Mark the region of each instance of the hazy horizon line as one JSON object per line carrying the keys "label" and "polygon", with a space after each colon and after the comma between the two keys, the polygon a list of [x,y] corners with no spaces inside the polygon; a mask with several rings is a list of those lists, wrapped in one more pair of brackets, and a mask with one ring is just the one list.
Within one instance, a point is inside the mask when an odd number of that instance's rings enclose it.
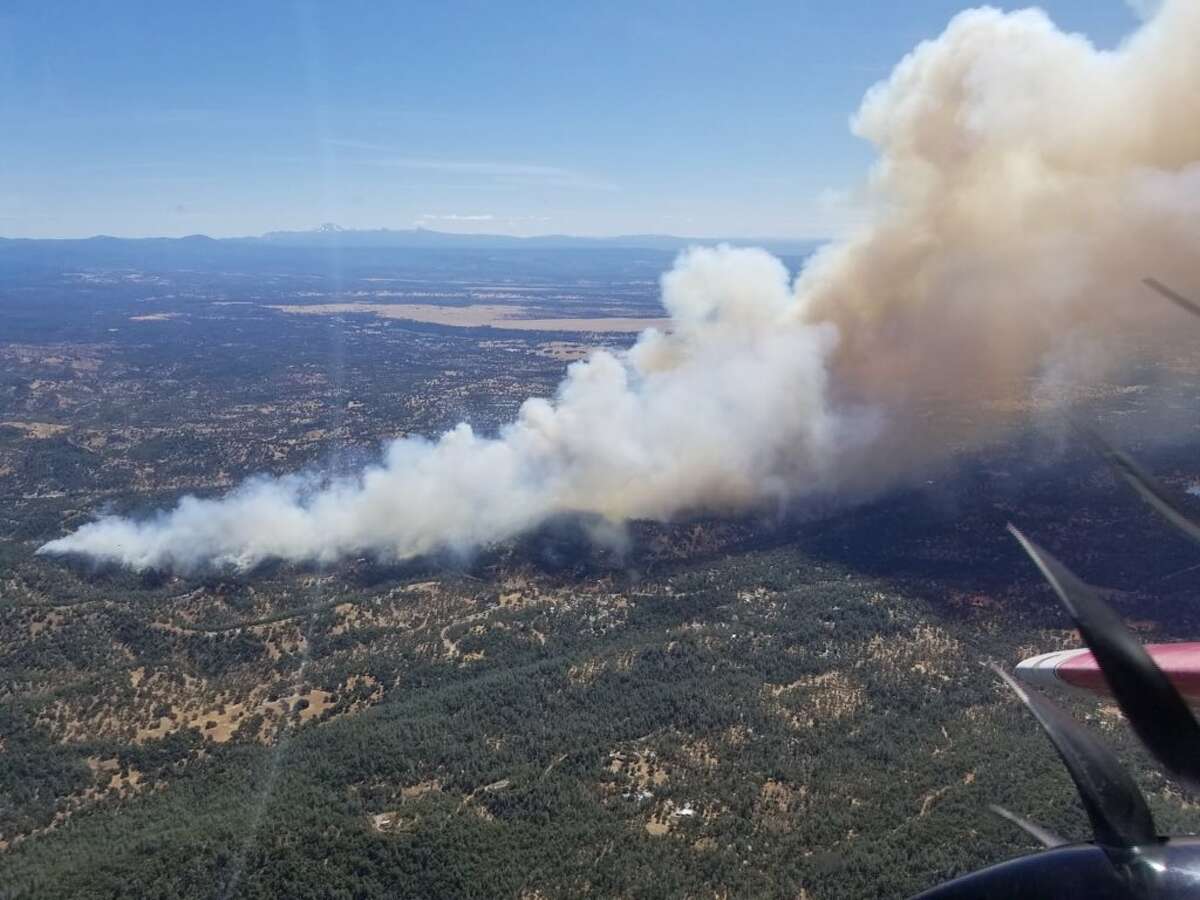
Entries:
{"label": "hazy horizon line", "polygon": [[0,236],[1,241],[81,241],[105,239],[116,240],[183,240],[201,238],[217,241],[259,240],[278,235],[369,234],[387,233],[400,234],[420,233],[459,238],[499,238],[522,241],[557,239],[608,241],[626,238],[650,238],[705,242],[736,241],[740,242],[821,243],[836,239],[835,235],[821,236],[799,236],[760,234],[749,235],[727,234],[715,236],[677,234],[669,232],[637,231],[590,234],[566,232],[544,232],[533,234],[517,234],[500,231],[452,231],[416,225],[409,227],[378,226],[361,228],[321,225],[307,229],[293,229],[283,228],[248,234],[214,235],[198,232],[179,235],[159,234],[125,234],[99,233],[80,235]]}

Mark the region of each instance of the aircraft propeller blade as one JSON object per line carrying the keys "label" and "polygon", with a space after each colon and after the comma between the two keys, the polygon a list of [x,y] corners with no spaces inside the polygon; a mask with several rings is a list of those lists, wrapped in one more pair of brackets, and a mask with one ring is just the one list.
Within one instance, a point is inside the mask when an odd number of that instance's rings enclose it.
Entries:
{"label": "aircraft propeller blade", "polygon": [[992,804],[988,806],[992,812],[1016,825],[1048,849],[1064,845],[1068,843],[1065,839],[1022,816],[1000,805]]}
{"label": "aircraft propeller blade", "polygon": [[1184,514],[1171,494],[1162,484],[1125,453],[1113,447],[1091,428],[1080,426],[1088,439],[1092,442],[1112,467],[1152,509],[1193,541],[1200,544],[1200,525]]}
{"label": "aircraft propeller blade", "polygon": [[1200,316],[1200,305],[1175,291],[1153,277],[1147,277],[1142,279],[1145,285],[1188,312]]}
{"label": "aircraft propeller blade", "polygon": [[1084,729],[1048,698],[1027,690],[998,666],[993,666],[994,671],[1004,680],[1033,714],[1057,750],[1074,782],[1091,823],[1095,841],[1104,848],[1128,849],[1155,841],[1157,836],[1152,815],[1140,790],[1110,750]]}
{"label": "aircraft propeller blade", "polygon": [[1193,791],[1200,792],[1200,727],[1183,698],[1116,613],[1093,588],[1074,575],[1066,566],[1011,525],[1010,530],[1058,594],[1100,667],[1116,701],[1143,743],[1167,770]]}

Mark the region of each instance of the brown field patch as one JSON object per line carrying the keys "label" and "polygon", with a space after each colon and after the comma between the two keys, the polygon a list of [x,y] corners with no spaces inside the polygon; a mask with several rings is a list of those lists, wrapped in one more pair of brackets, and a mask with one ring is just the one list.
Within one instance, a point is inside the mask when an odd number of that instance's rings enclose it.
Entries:
{"label": "brown field patch", "polygon": [[655,837],[661,837],[670,833],[676,825],[685,820],[695,818],[697,814],[697,810],[693,804],[688,803],[678,806],[670,799],[655,806],[643,826],[647,833]]}
{"label": "brown field patch", "polygon": [[669,833],[671,826],[669,817],[661,816],[656,813],[645,823],[644,828],[651,836],[660,837]]}
{"label": "brown field patch", "polygon": [[753,817],[755,821],[768,830],[779,832],[790,831],[797,815],[804,811],[807,805],[808,797],[807,787],[794,785],[774,779],[768,779],[761,787],[754,808]]}
{"label": "brown field patch", "polygon": [[914,627],[908,635],[883,637],[877,635],[867,643],[865,659],[883,671],[897,674],[914,673],[933,679],[948,681],[950,667],[963,656],[961,644],[941,628],[926,623]]}
{"label": "brown field patch", "polygon": [[668,782],[669,776],[666,768],[661,765],[655,751],[643,749],[635,750],[617,750],[610,752],[608,770],[615,774],[622,775],[627,779],[630,792],[647,792],[651,787],[660,787]]}
{"label": "brown field patch", "polygon": [[718,766],[720,761],[710,743],[702,738],[684,743],[682,750],[685,757],[690,763],[700,768],[708,770],[714,769]]}
{"label": "brown field patch", "polygon": [[421,304],[384,304],[360,302],[300,305],[271,305],[267,307],[288,314],[313,315],[332,315],[350,313],[372,314],[382,318],[402,319],[458,327],[489,327],[498,329],[522,331],[561,331],[627,333],[639,332],[651,327],[664,328],[670,321],[664,318],[607,317],[587,318],[519,318],[525,307],[478,304],[456,307]]}
{"label": "brown field patch", "polygon": [[61,613],[51,610],[40,621],[36,620],[29,621],[29,633],[32,638],[44,632],[50,633],[58,630],[65,623],[65,618]]}
{"label": "brown field patch", "polygon": [[51,438],[69,430],[69,426],[56,423],[16,421],[0,421],[0,426],[6,426],[23,431],[26,438],[37,440]]}
{"label": "brown field patch", "polygon": [[922,797],[917,817],[922,818],[929,814],[933,807],[950,789],[952,785],[947,785],[938,789],[929,791]]}
{"label": "brown field patch", "polygon": [[413,830],[420,820],[414,816],[405,816],[398,810],[392,810],[370,816],[369,818],[373,829],[379,832],[403,833]]}
{"label": "brown field patch", "polygon": [[570,666],[567,671],[567,679],[573,684],[583,686],[588,685],[595,681],[597,677],[605,671],[606,667],[605,661],[601,658],[596,657],[579,664]]}
{"label": "brown field patch", "polygon": [[431,779],[402,787],[400,793],[403,800],[411,800],[419,798],[432,793],[437,793],[441,791],[441,782],[437,779]]}
{"label": "brown field patch", "polygon": [[[334,705],[336,693],[318,688],[309,688],[270,698],[277,684],[261,684],[235,698],[225,691],[212,690],[205,680],[183,675],[183,684],[174,684],[161,673],[146,674],[144,666],[130,671],[130,683],[136,692],[136,699],[128,707],[116,708],[106,705],[96,712],[78,703],[57,701],[42,712],[38,719],[63,743],[86,741],[101,737],[115,737],[138,743],[159,739],[183,729],[195,728],[208,741],[223,743],[230,741],[246,721],[257,716],[263,717],[257,732],[249,737],[269,744],[290,721],[302,725],[316,720]],[[355,675],[348,679],[342,690],[359,689],[359,696],[346,712],[356,712],[382,699],[383,689],[371,676]],[[371,687],[369,694],[363,698],[361,688],[365,684]]]}
{"label": "brown field patch", "polygon": [[821,721],[835,721],[847,718],[858,712],[866,703],[865,690],[857,681],[839,671],[830,671],[817,676],[806,677],[785,685],[763,684],[763,700],[769,710],[786,719],[793,728],[809,728]]}

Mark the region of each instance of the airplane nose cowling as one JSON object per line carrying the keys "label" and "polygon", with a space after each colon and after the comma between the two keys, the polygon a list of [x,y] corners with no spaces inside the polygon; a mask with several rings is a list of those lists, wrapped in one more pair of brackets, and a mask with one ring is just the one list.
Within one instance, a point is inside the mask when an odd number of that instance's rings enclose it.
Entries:
{"label": "airplane nose cowling", "polygon": [[1027,684],[1042,689],[1070,690],[1077,687],[1059,677],[1058,670],[1060,666],[1083,655],[1091,655],[1087,649],[1076,648],[1045,653],[1023,660],[1015,668],[1015,675]]}
{"label": "airplane nose cowling", "polygon": [[[1060,692],[1111,698],[1111,692],[1104,675],[1091,652],[1086,647],[1045,653],[1028,658],[1017,664],[1015,674],[1023,683],[1042,689],[1051,689]],[[1189,705],[1195,709],[1200,709],[1200,642],[1177,642],[1173,643],[1144,645],[1146,652]]]}

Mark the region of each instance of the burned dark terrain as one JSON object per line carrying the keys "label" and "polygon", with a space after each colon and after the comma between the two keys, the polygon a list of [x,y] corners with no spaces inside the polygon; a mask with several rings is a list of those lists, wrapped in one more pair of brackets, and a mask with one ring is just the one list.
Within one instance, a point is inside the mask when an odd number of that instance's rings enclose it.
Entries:
{"label": "burned dark terrain", "polygon": [[[1036,409],[1014,408],[1005,435],[880,496],[819,498],[749,514],[630,525],[620,540],[595,541],[596,523],[568,518],[477,554],[399,562],[364,557],[329,566],[266,564],[251,571],[138,572],[34,555],[37,547],[105,511],[151,514],[187,492],[211,497],[258,473],[351,472],[397,434],[435,435],[461,421],[492,433],[531,395],[551,395],[568,364],[596,346],[626,346],[634,335],[602,321],[659,318],[657,279],[668,252],[592,250],[321,253],[189,267],[6,265],[0,285],[0,897],[696,896],[897,897],[1028,848],[1024,836],[986,811],[999,802],[1074,838],[1087,830],[1070,782],[1038,729],[985,666],[1077,643],[1065,616],[1003,529],[1012,520],[1095,582],[1117,589],[1116,602],[1147,641],[1200,636],[1199,555],[1126,493],[1069,427]],[[1200,351],[1098,388],[1075,412],[1133,452],[1185,500],[1200,480],[1195,441],[1152,442],[1159,421],[1199,421]],[[1163,830],[1195,830],[1200,813],[1152,770],[1113,706],[1072,701],[1136,768]],[[402,307],[499,308],[490,326],[423,321]]]}

